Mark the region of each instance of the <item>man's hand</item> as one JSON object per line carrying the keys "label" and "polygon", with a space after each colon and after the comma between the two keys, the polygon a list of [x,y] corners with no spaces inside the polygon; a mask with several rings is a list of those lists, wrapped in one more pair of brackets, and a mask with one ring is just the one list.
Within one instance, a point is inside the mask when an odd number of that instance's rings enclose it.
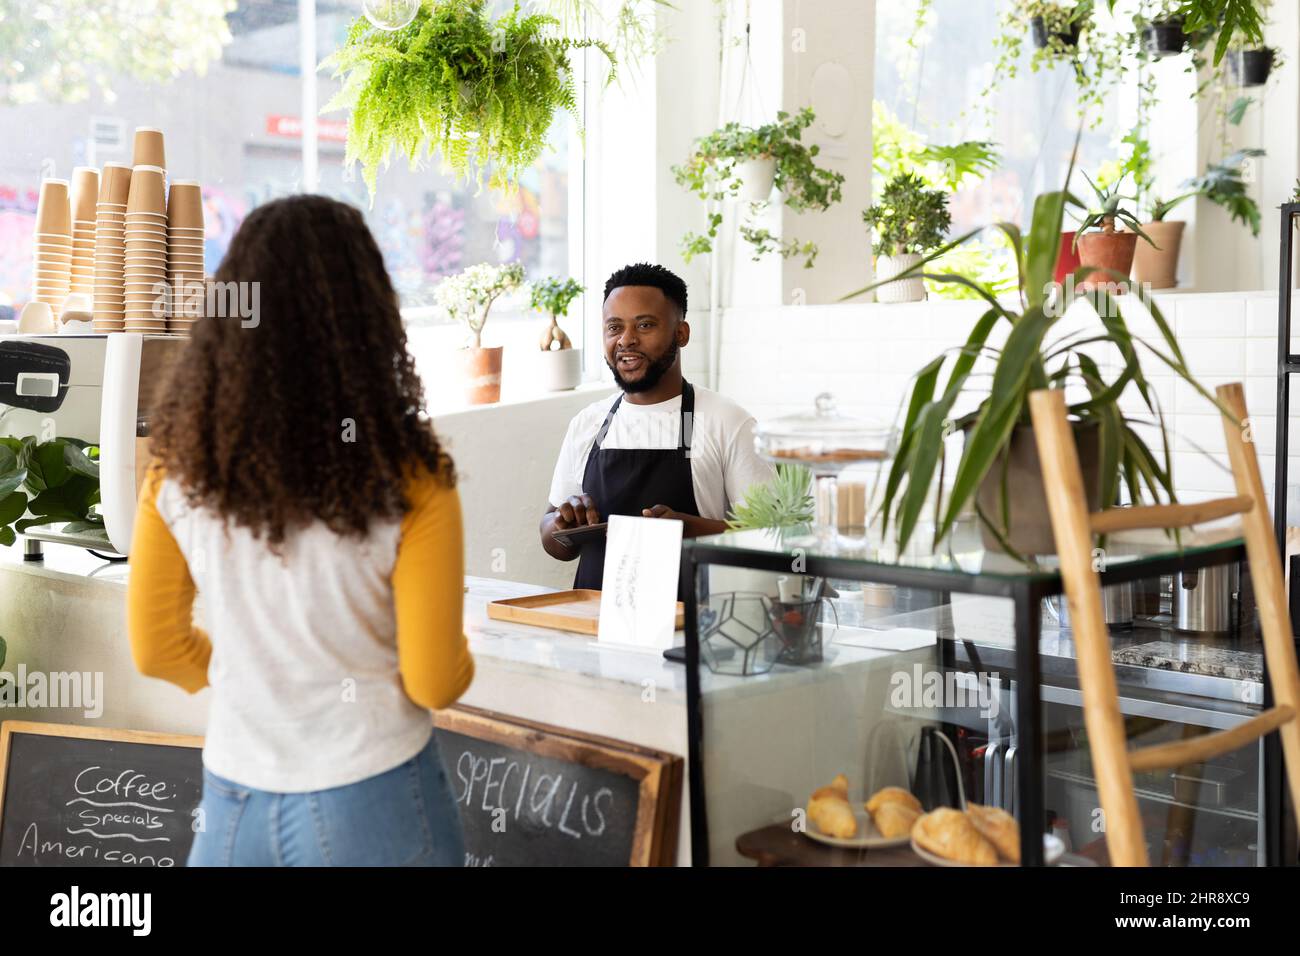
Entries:
{"label": "man's hand", "polygon": [[552,508],[544,515],[539,529],[544,550],[553,557],[564,561],[572,560],[579,555],[580,549],[554,537],[554,532],[575,527],[599,523],[601,519],[596,503],[587,494],[569,496],[558,508]]}
{"label": "man's hand", "polygon": [[598,524],[601,520],[596,504],[591,497],[585,494],[571,496],[562,503],[556,511],[558,517],[554,527],[558,529],[566,529],[580,526]]}
{"label": "man's hand", "polygon": [[726,522],[714,519],[709,519],[694,515],[688,515],[677,512],[665,505],[656,505],[650,508],[644,509],[641,516],[651,518],[665,518],[678,520],[683,523],[683,536],[689,538],[724,532],[727,528]]}

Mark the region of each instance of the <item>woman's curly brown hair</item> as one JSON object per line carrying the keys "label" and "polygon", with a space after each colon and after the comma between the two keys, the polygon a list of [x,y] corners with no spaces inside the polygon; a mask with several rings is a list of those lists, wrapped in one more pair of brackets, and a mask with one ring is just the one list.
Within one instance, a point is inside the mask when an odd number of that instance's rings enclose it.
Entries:
{"label": "woman's curly brown hair", "polygon": [[326,197],[304,195],[270,202],[255,209],[240,226],[214,279],[220,283],[259,283],[258,315],[251,318],[208,316],[196,322],[191,342],[171,368],[151,430],[153,452],[190,501],[252,531],[276,549],[289,532],[319,519],[338,534],[364,536],[372,519],[399,519],[409,507],[403,489],[413,470],[422,465],[449,486],[455,483],[454,469],[423,413],[423,390],[407,348],[396,295],[375,242],[357,209]]}

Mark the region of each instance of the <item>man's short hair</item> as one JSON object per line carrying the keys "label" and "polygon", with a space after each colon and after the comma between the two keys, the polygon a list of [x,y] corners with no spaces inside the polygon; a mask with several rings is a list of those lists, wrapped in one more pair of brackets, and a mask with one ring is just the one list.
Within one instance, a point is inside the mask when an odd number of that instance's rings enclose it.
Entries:
{"label": "man's short hair", "polygon": [[635,263],[621,268],[612,274],[605,284],[604,297],[607,300],[612,291],[622,286],[650,286],[660,289],[666,297],[674,303],[680,311],[680,318],[684,318],[687,311],[687,287],[683,280],[675,274],[661,265],[645,263]]}

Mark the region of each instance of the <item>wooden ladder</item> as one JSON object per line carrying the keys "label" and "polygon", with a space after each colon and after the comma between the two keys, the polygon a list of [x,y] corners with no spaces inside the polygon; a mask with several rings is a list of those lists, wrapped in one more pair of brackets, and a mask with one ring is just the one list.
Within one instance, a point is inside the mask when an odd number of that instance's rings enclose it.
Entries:
{"label": "wooden ladder", "polygon": [[[1030,394],[1030,408],[1073,631],[1086,726],[1111,863],[1121,866],[1148,866],[1149,860],[1133,783],[1133,773],[1178,767],[1228,753],[1277,730],[1281,737],[1292,804],[1300,808],[1300,683],[1282,570],[1254,446],[1245,440],[1246,408],[1242,386],[1236,382],[1215,390],[1221,405],[1233,415],[1223,414],[1223,427],[1237,492],[1236,496],[1197,503],[1118,508],[1088,513],[1083,478],[1062,390],[1039,390]],[[1260,622],[1274,706],[1234,728],[1132,751],[1128,750],[1104,614],[1099,574],[1093,563],[1093,536],[1122,530],[1175,528],[1240,514]]]}

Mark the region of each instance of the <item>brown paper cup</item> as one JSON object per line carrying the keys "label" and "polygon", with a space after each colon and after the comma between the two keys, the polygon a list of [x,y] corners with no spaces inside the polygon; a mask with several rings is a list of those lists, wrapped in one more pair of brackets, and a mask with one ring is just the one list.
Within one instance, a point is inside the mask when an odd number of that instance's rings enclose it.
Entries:
{"label": "brown paper cup", "polygon": [[41,182],[36,221],[36,232],[62,235],[71,238],[71,210],[69,196],[69,183],[64,179],[46,179]]}
{"label": "brown paper cup", "polygon": [[128,199],[127,213],[129,219],[133,213],[150,213],[165,217],[166,201],[164,178],[164,170],[156,164],[139,164],[133,168]]}
{"label": "brown paper cup", "polygon": [[164,137],[161,129],[146,127],[138,127],[135,131],[134,137],[133,166],[147,165],[166,169],[164,141]]}
{"label": "brown paper cup", "polygon": [[167,209],[169,225],[178,228],[202,228],[204,224],[202,200],[200,184],[194,180],[176,180],[171,183]]}
{"label": "brown paper cup", "polygon": [[70,194],[71,211],[73,219],[94,221],[99,189],[99,172],[93,167],[75,167],[73,173]]}
{"label": "brown paper cup", "polygon": [[122,163],[111,162],[104,164],[101,172],[98,204],[102,207],[119,208],[124,211],[128,200],[132,166]]}

